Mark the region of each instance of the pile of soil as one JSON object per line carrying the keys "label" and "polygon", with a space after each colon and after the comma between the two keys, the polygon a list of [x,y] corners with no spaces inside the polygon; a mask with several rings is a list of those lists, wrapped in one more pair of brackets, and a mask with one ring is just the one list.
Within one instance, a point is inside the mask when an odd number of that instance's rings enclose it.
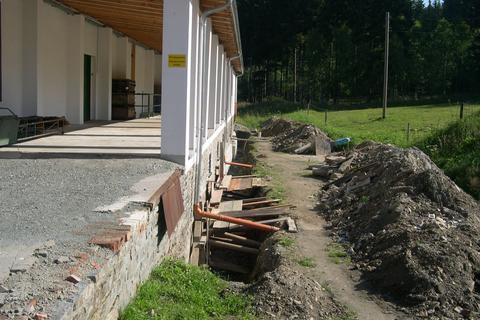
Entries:
{"label": "pile of soil", "polygon": [[263,123],[261,127],[262,136],[265,137],[273,137],[278,135],[288,130],[291,130],[294,125],[292,121],[290,121],[276,117],[272,117]]}
{"label": "pile of soil", "polygon": [[331,225],[332,232],[339,242],[345,243],[352,258],[353,267],[362,271],[363,279],[397,303],[416,318],[441,319],[480,319],[480,204],[463,191],[436,166],[427,155],[415,148],[403,149],[388,145],[366,142],[353,150],[345,159],[347,165],[337,164],[345,169],[332,175],[336,180],[328,184],[321,196],[319,208]]}
{"label": "pile of soil", "polygon": [[331,140],[328,136],[319,129],[312,125],[309,125],[274,117],[268,120],[263,124],[261,129],[263,137],[273,137],[272,142],[272,146],[274,151],[280,152],[302,154],[315,154],[315,150],[316,140],[320,139],[326,145],[330,146]]}
{"label": "pile of soil", "polygon": [[293,250],[281,246],[277,242],[286,235],[281,231],[265,241],[261,247],[255,270],[255,281],[242,290],[246,293],[254,296],[253,306],[257,315],[264,319],[342,319],[349,315],[348,311],[329,294],[328,290],[314,280],[304,275],[300,266],[288,256],[293,255],[287,250]]}

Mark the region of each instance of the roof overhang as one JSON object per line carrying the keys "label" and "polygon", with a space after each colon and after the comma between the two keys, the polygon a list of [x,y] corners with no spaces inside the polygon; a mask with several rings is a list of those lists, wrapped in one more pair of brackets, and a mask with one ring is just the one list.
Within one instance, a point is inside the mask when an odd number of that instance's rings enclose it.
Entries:
{"label": "roof overhang", "polygon": [[[163,0],[55,0],[59,3],[73,9],[73,11],[84,14],[93,18],[103,24],[159,52],[162,52],[163,20]],[[238,17],[235,4],[232,10],[228,10],[215,14],[211,17],[213,30],[219,37],[220,42],[224,47],[229,58],[235,57],[241,53],[241,47],[238,23]],[[226,0],[200,0],[200,7],[202,11],[226,4]],[[240,72],[243,67],[241,59],[234,59],[232,63],[236,71]]]}

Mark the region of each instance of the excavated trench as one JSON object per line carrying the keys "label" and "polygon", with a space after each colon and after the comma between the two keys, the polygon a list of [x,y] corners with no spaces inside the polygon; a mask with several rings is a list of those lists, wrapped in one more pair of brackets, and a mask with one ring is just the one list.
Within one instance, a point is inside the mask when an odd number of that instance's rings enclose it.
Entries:
{"label": "excavated trench", "polygon": [[[225,228],[220,228],[211,223],[209,242],[216,241],[221,241],[234,242],[242,246],[234,249],[210,245],[209,248],[208,264],[225,279],[238,282],[249,283],[253,281],[258,257],[263,243],[273,234],[263,231],[253,229],[238,225],[225,226]],[[243,201],[244,207],[257,200],[261,201],[267,199],[266,195],[269,190],[265,187],[260,186],[232,192],[225,192],[223,198],[224,202],[231,201]],[[256,162],[255,157],[253,156],[251,144],[246,141],[241,141],[239,144],[239,149],[235,158],[233,161],[237,163],[252,164]],[[238,166],[231,166],[228,175],[237,176],[249,176],[253,175],[252,169]],[[278,214],[265,217],[265,219],[273,219],[278,218]],[[281,223],[271,224],[281,227]],[[225,238],[226,234],[230,238]]]}

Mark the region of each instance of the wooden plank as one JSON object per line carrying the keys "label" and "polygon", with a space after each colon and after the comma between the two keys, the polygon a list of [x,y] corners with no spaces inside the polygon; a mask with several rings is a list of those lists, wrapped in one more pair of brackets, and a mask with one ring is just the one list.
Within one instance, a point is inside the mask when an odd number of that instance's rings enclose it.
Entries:
{"label": "wooden plank", "polygon": [[210,200],[210,204],[211,204],[215,205],[220,203],[223,195],[223,189],[218,189],[220,190],[214,190],[212,193]]}
{"label": "wooden plank", "polygon": [[[256,222],[260,223],[270,225],[280,222],[286,223],[285,222],[290,218],[288,217],[282,217],[280,218],[266,220],[258,221]],[[243,226],[239,225],[232,225],[234,224],[230,225],[228,230],[232,230],[238,231],[236,230],[241,230],[248,229]]]}
{"label": "wooden plank", "polygon": [[225,175],[221,183],[220,188],[223,189],[228,189],[230,185],[232,179],[232,175]]}
{"label": "wooden plank", "polygon": [[270,200],[265,200],[254,202],[245,203],[243,204],[243,208],[249,207],[264,206],[262,207],[268,206],[275,203],[278,203],[282,200],[280,199],[274,199]]}
{"label": "wooden plank", "polygon": [[210,259],[209,264],[212,267],[218,269],[234,272],[242,274],[250,274],[249,270],[241,266],[215,258],[216,259]]}
{"label": "wooden plank", "polygon": [[222,235],[228,238],[230,238],[239,243],[247,245],[252,247],[259,248],[261,245],[261,243],[257,241],[238,235],[231,233],[226,232]]}
{"label": "wooden plank", "polygon": [[221,202],[218,208],[215,213],[219,213],[235,211],[241,211],[243,206],[243,201],[241,200],[234,200],[232,201],[225,201]]}
{"label": "wooden plank", "polygon": [[258,249],[252,248],[246,246],[229,243],[212,239],[211,238],[208,242],[211,247],[215,247],[220,248],[227,249],[240,252],[257,255],[260,251]]}
{"label": "wooden plank", "polygon": [[222,213],[231,217],[240,218],[259,218],[264,217],[279,216],[288,215],[289,213],[285,211],[274,211],[254,212],[253,212],[249,210],[247,211],[232,213],[226,214],[228,213]]}
{"label": "wooden plank", "polygon": [[288,204],[283,204],[285,205],[270,206],[272,207],[263,208],[259,208],[249,209],[255,211],[259,211],[273,209],[278,209],[282,208],[287,209],[295,208],[295,206]]}
{"label": "wooden plank", "polygon": [[252,182],[254,178],[237,178],[233,177],[229,186],[228,191],[235,191],[251,189],[253,187],[253,183]]}
{"label": "wooden plank", "polygon": [[267,200],[267,198],[265,197],[257,197],[259,198],[255,198],[243,199],[243,203],[249,203],[254,202]]}

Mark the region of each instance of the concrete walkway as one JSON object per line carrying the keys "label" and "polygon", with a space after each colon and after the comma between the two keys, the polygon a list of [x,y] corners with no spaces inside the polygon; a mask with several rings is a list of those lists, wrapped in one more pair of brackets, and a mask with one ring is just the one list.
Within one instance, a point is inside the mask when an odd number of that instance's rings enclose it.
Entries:
{"label": "concrete walkway", "polygon": [[97,155],[105,155],[114,157],[119,156],[139,156],[160,157],[161,131],[161,118],[158,116],[147,119],[137,119],[120,122],[90,122],[84,126],[70,126],[66,128],[66,133],[62,135],[54,135],[28,141],[16,144],[9,147],[0,148],[0,158],[24,157],[25,156],[40,155],[43,157],[56,157],[69,154],[79,157],[86,156],[91,157]]}

